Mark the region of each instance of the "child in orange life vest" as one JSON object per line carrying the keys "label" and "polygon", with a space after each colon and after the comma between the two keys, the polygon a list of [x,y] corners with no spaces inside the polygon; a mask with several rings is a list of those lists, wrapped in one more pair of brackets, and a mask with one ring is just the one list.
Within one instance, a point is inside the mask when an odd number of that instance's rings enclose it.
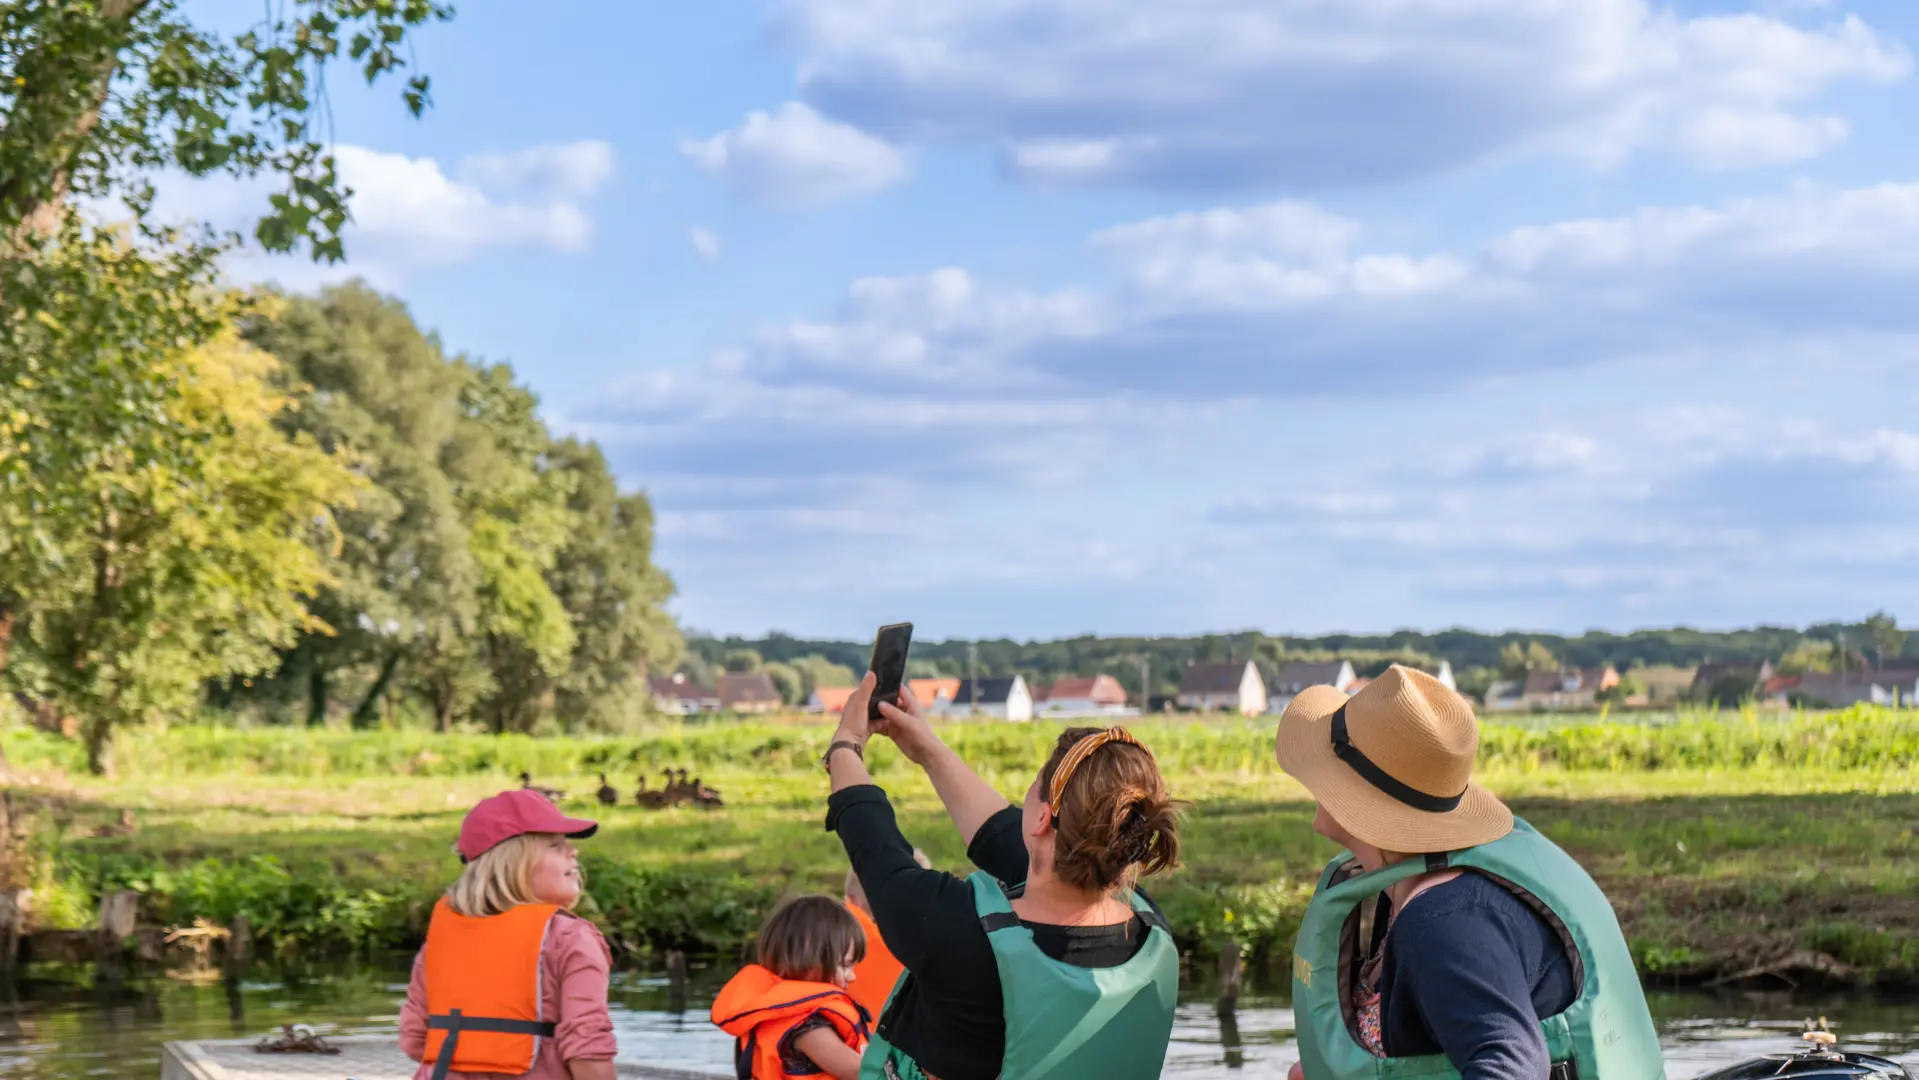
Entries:
{"label": "child in orange life vest", "polygon": [[783,1080],[788,1077],[831,1076],[838,1080],[855,1080],[870,1031],[871,1018],[846,990],[866,952],[866,937],[852,915],[838,902],[826,896],[801,896],[780,906],[761,930],[756,946],[757,962],[741,970],[718,994],[710,1014],[714,1023],[736,1039],[737,1076],[754,1080]]}
{"label": "child in orange life vest", "polygon": [[400,1047],[420,1065],[414,1080],[465,1080],[510,1076],[549,1080],[614,1080],[615,1041],[607,1005],[610,952],[595,926],[570,911],[581,895],[583,882],[571,840],[589,837],[598,829],[595,821],[567,818],[541,794],[530,790],[511,790],[481,801],[463,820],[457,849],[465,868],[434,909],[425,945],[417,958],[400,1020]]}
{"label": "child in orange life vest", "polygon": [[[867,896],[855,872],[848,870],[844,890],[847,908],[859,924],[866,938],[865,958],[856,966],[854,981],[848,989],[858,1004],[864,1008],[873,1022],[877,1022],[904,969],[885,944],[875,922]],[[913,854],[916,863],[923,869],[930,869],[930,861],[920,849],[915,848]]]}

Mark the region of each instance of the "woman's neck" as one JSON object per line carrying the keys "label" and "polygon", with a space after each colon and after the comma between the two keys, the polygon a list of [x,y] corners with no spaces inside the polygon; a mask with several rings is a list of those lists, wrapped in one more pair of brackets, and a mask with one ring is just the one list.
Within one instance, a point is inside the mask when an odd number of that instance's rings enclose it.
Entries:
{"label": "woman's neck", "polygon": [[1129,921],[1132,916],[1131,906],[1109,894],[1082,890],[1066,884],[1050,871],[1029,866],[1028,879],[1020,897],[1012,901],[1013,910],[1022,920],[1050,925],[1079,926],[1097,926],[1112,925]]}

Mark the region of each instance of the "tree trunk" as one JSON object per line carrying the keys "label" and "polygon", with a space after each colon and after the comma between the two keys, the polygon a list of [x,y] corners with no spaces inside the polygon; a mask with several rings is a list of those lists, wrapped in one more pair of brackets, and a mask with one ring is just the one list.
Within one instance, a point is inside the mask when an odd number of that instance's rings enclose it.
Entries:
{"label": "tree trunk", "polygon": [[308,705],[307,726],[311,727],[323,725],[326,720],[329,700],[328,671],[317,657],[308,657]]}
{"label": "tree trunk", "polygon": [[108,720],[100,717],[92,717],[86,721],[83,728],[89,773],[95,776],[108,776],[109,772],[108,752],[111,740],[112,726]]}
{"label": "tree trunk", "polygon": [[437,678],[434,685],[435,707],[438,730],[443,733],[450,733],[453,720],[454,696],[450,678],[443,675]]}
{"label": "tree trunk", "polygon": [[15,628],[17,613],[12,601],[8,601],[0,612],[0,676],[7,671],[12,636]]}
{"label": "tree trunk", "polygon": [[356,729],[369,729],[376,726],[378,707],[385,694],[403,655],[396,649],[386,659],[374,683],[352,715],[352,727]]}

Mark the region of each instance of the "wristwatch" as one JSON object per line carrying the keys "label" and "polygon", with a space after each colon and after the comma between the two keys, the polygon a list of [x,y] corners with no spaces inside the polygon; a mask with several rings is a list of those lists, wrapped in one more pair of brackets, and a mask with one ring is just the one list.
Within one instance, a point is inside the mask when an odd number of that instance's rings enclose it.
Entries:
{"label": "wristwatch", "polygon": [[860,743],[848,740],[835,740],[827,749],[820,759],[822,769],[830,771],[830,762],[833,754],[840,749],[851,749],[863,762],[863,747]]}

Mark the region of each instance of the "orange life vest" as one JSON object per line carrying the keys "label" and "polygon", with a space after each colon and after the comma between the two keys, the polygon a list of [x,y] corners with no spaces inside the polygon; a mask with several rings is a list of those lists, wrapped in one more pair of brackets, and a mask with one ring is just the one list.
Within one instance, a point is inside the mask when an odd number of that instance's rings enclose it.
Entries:
{"label": "orange life vest", "polygon": [[783,1080],[790,1075],[781,1066],[781,1046],[791,1031],[816,1013],[824,1015],[845,1044],[856,1052],[863,1051],[869,1037],[869,1016],[847,991],[832,984],[783,979],[756,963],[743,968],[723,987],[712,1006],[711,1021],[736,1039],[735,1064],[739,1080]]}
{"label": "orange life vest", "polygon": [[888,950],[873,919],[864,909],[849,901],[845,905],[865,933],[866,947],[864,958],[855,968],[855,978],[848,991],[873,1019],[877,1019],[904,970],[903,965]]}
{"label": "orange life vest", "polygon": [[434,1062],[433,1080],[443,1080],[449,1070],[520,1075],[532,1070],[541,1038],[554,1035],[555,1021],[542,1015],[541,958],[548,927],[560,908],[555,905],[521,905],[498,915],[483,917],[460,916],[443,897],[435,906],[426,939],[423,964],[428,1020],[425,1060]]}

